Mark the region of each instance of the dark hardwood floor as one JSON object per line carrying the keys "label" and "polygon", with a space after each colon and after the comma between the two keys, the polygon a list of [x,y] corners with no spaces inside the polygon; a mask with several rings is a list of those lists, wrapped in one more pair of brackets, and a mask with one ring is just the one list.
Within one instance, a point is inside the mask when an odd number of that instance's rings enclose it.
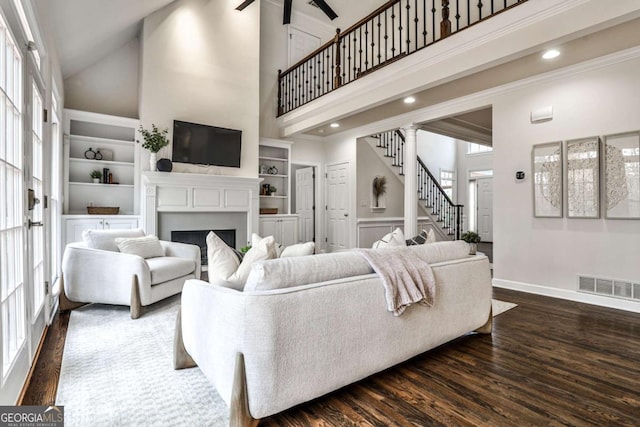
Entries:
{"label": "dark hardwood floor", "polygon": [[[640,426],[640,315],[599,307],[500,289],[494,289],[494,298],[517,303],[518,307],[496,317],[493,335],[468,335],[359,382],[308,403],[263,420],[260,425],[271,426],[532,426],[572,425],[577,426]],[[50,405],[54,400],[68,319],[67,315],[57,317],[51,328],[23,404]]]}

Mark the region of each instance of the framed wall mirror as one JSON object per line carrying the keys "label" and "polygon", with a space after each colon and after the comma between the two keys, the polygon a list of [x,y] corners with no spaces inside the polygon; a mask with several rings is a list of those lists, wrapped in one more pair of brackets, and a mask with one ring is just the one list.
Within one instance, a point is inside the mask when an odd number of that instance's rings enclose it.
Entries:
{"label": "framed wall mirror", "polygon": [[532,148],[533,194],[533,203],[534,217],[541,218],[561,218],[563,215],[563,208],[562,204],[563,200],[562,149],[562,142],[554,142],[550,143],[534,145]]}
{"label": "framed wall mirror", "polygon": [[599,218],[600,214],[599,195],[600,141],[598,137],[589,138],[567,141],[566,146],[567,212],[567,218]]}
{"label": "framed wall mirror", "polygon": [[640,219],[640,131],[605,136],[603,153],[604,157],[604,191],[605,219]]}

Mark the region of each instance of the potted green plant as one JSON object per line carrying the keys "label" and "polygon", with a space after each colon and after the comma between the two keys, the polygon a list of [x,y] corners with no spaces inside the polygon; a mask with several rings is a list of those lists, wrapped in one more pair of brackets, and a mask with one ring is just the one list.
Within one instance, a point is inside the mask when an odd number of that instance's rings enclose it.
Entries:
{"label": "potted green plant", "polygon": [[152,124],[152,129],[150,130],[144,129],[141,124],[139,131],[143,138],[144,142],[142,143],[142,147],[150,151],[150,171],[156,171],[157,155],[158,151],[169,144],[168,136],[168,129],[159,130],[155,124]]}
{"label": "potted green plant", "polygon": [[275,196],[275,194],[277,190],[278,189],[274,186],[272,185],[269,187],[269,191],[271,196]]}
{"label": "potted green plant", "polygon": [[479,234],[475,232],[471,231],[466,231],[468,232],[463,233],[460,239],[470,244],[470,250],[469,254],[471,255],[475,255],[477,251],[477,245],[481,240],[481,238]]}
{"label": "potted green plant", "polygon": [[100,183],[100,178],[102,177],[102,173],[101,172],[97,170],[94,170],[89,173],[89,174],[93,181],[93,183]]}

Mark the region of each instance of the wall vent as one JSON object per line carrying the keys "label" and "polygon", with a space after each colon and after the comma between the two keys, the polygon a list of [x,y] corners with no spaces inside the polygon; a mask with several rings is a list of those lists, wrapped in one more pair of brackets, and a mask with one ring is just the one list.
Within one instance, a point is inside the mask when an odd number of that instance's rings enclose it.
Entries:
{"label": "wall vent", "polygon": [[581,292],[613,297],[623,299],[629,299],[640,300],[640,283],[634,283],[627,281],[607,278],[603,278],[584,276],[578,276],[578,290]]}

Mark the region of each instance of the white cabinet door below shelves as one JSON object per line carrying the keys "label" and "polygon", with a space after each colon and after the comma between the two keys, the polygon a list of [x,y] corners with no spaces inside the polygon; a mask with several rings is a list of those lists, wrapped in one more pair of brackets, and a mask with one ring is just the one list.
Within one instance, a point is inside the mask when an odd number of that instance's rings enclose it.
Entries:
{"label": "white cabinet door below shelves", "polygon": [[281,238],[280,243],[285,246],[289,246],[298,243],[298,233],[297,220],[296,216],[291,218],[285,218],[280,220],[280,232]]}
{"label": "white cabinet door below shelves", "polygon": [[103,227],[101,218],[93,218],[91,219],[78,219],[66,220],[66,244],[71,243],[78,242],[83,240],[82,235],[82,231],[90,229],[102,229]]}
{"label": "white cabinet door below shelves", "polygon": [[96,230],[133,229],[138,227],[138,218],[122,218],[100,217],[95,218],[82,218],[66,219],[65,222],[66,238],[65,245],[70,243],[79,242],[83,240],[82,234],[84,230],[94,229]]}
{"label": "white cabinet door below shelves", "polygon": [[260,218],[260,237],[274,236],[277,241],[278,235],[278,219],[272,218]]}
{"label": "white cabinet door below shelves", "polygon": [[294,217],[274,217],[276,218],[264,217],[260,217],[260,236],[265,237],[273,235],[276,241],[276,242],[284,246],[287,246],[298,243],[298,236],[297,217],[293,216]]}

